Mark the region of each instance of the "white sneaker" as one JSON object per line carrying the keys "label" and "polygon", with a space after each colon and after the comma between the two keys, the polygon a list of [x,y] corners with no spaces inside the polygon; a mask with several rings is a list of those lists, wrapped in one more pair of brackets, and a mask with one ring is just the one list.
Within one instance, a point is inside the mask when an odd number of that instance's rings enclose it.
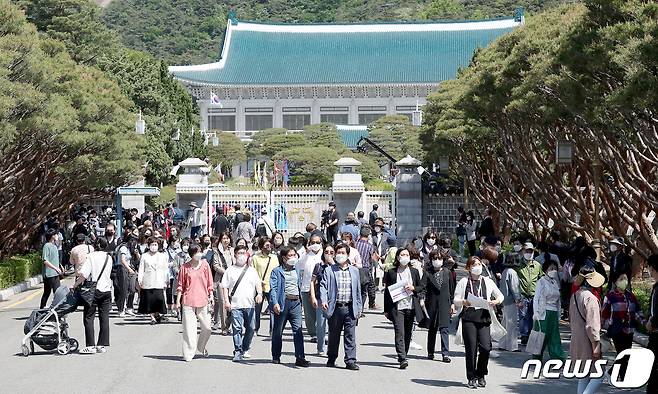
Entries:
{"label": "white sneaker", "polygon": [[97,346],[96,349],[96,353],[106,353],[107,351],[107,349],[103,346]]}
{"label": "white sneaker", "polygon": [[422,350],[423,348],[422,346],[413,341],[411,341],[410,346],[412,349],[417,350]]}
{"label": "white sneaker", "polygon": [[126,310],[126,314],[133,316],[135,316],[135,314],[132,308]]}
{"label": "white sneaker", "polygon": [[126,316],[126,314],[125,310],[121,312],[120,311],[119,316],[121,318],[125,318]]}
{"label": "white sneaker", "polygon": [[317,351],[317,355],[320,356],[324,356],[325,354],[325,352],[323,351]]}
{"label": "white sneaker", "polygon": [[246,351],[242,354],[242,358],[246,359],[250,359],[251,358],[251,354],[247,351]]}
{"label": "white sneaker", "polygon": [[88,346],[90,347],[86,347],[80,350],[79,353],[84,354],[96,354],[97,352],[97,348],[94,346]]}

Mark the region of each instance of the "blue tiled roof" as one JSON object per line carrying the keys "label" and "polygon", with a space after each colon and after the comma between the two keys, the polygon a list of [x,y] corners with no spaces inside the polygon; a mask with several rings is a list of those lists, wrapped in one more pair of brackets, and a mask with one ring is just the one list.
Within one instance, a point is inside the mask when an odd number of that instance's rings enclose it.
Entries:
{"label": "blue tiled roof", "polygon": [[367,126],[352,126],[336,125],[338,131],[340,135],[342,142],[349,148],[353,150],[357,148],[357,145],[361,137],[367,137],[369,133],[368,132]]}
{"label": "blue tiled roof", "polygon": [[[388,31],[385,25],[362,25],[363,29],[355,31],[353,25],[339,25],[326,27],[302,25],[268,25],[239,22],[235,25],[229,24],[224,45],[223,58],[220,62],[207,65],[171,67],[170,71],[176,78],[192,83],[218,85],[281,85],[411,83],[435,83],[454,78],[459,68],[467,66],[477,48],[482,47],[514,28],[510,20],[500,20],[504,23],[488,22],[487,28],[466,28],[480,22],[463,23],[464,29],[460,29],[460,23],[442,24],[406,24]],[[320,31],[313,31],[312,27],[318,27]]]}

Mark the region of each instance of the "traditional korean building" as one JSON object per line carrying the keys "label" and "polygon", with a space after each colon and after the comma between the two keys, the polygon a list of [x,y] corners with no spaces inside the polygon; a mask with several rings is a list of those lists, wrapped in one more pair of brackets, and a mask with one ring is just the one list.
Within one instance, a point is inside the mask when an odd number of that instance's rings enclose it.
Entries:
{"label": "traditional korean building", "polygon": [[233,132],[247,140],[257,131],[271,127],[298,130],[309,124],[328,122],[340,125],[366,125],[385,115],[400,114],[408,116],[416,123],[420,122],[419,111],[413,120],[416,109],[425,104],[427,96],[443,81],[455,78],[459,69],[468,65],[476,49],[484,46],[523,23],[523,12],[518,10],[514,18],[481,21],[341,24],[295,24],[261,23],[240,21],[230,14],[219,61],[209,64],[169,67],[170,72],[190,90],[200,108],[200,126],[201,130]]}

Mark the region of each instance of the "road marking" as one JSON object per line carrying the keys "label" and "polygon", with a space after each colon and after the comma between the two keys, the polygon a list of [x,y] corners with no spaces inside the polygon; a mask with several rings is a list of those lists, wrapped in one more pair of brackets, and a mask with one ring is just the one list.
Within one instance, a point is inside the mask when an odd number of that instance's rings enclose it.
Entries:
{"label": "road marking", "polygon": [[31,294],[24,298],[6,306],[0,308],[0,310],[3,310],[11,308],[21,304],[33,298],[37,295],[43,293],[43,289],[39,290],[36,290]]}

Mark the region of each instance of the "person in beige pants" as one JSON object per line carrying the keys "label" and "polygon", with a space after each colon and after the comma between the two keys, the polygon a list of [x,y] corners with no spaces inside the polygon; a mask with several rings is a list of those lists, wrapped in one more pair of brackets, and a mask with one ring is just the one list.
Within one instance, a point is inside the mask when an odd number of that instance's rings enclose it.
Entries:
{"label": "person in beige pants", "polygon": [[[210,266],[204,258],[199,247],[191,244],[188,251],[192,259],[181,266],[179,273],[178,280],[176,308],[182,310],[183,338],[182,352],[185,361],[191,361],[197,351],[207,358],[208,354],[206,346],[211,334],[211,320],[207,309],[213,306],[213,291],[214,285]],[[197,339],[197,318],[201,327],[201,333]]]}

